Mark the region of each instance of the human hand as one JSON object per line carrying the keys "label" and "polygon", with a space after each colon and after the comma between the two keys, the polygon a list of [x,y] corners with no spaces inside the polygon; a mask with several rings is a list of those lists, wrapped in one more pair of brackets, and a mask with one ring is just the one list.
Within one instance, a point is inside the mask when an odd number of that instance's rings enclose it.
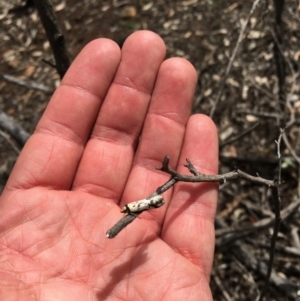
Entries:
{"label": "human hand", "polygon": [[162,40],[155,34],[147,31],[133,33],[126,41],[121,51],[112,40],[98,39],[87,45],[74,61],[52,98],[34,133],[27,142],[13,170],[1,197],[0,240],[1,244],[0,293],[2,300],[144,300],[212,300],[209,283],[214,247],[214,220],[217,196],[217,185],[213,183],[178,183],[164,194],[166,203],[163,207],[145,212],[113,239],[107,239],[105,233],[122,215],[119,207],[129,202],[145,198],[168,180],[169,175],[153,168],[161,166],[162,159],[167,155],[171,157],[170,165],[185,174],[185,158],[189,158],[198,170],[207,174],[216,174],[218,165],[218,153],[216,128],[210,119],[203,115],[189,116],[197,79],[195,70],[186,60],[175,58],[165,60],[165,47]]}

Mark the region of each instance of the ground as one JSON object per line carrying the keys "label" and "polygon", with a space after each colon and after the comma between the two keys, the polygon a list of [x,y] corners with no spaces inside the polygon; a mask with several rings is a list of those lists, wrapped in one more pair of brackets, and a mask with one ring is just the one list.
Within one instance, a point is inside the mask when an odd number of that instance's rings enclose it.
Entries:
{"label": "ground", "polygon": [[[286,122],[280,125],[290,124],[281,151],[283,156],[282,175],[284,182],[281,187],[282,209],[287,211],[280,230],[272,280],[267,295],[267,300],[300,300],[296,292],[300,290],[299,193],[298,185],[299,147],[298,119],[300,107],[299,90],[300,24],[299,20],[300,6],[296,1],[286,0],[282,20],[282,41],[279,51],[283,54],[286,74],[283,99],[280,104],[278,93],[279,88],[276,61],[274,56],[275,10],[272,1],[261,0],[250,18],[240,43],[238,41],[244,22],[248,17],[254,1],[231,0],[227,1],[200,0],[146,1],[99,1],[87,0],[75,1],[54,1],[56,12],[72,59],[90,41],[99,37],[108,37],[120,43],[132,32],[141,29],[149,29],[159,34],[166,43],[168,57],[178,56],[188,59],[195,67],[199,76],[193,111],[211,115],[218,127],[220,139],[220,174],[232,170],[235,166],[253,175],[257,174],[268,179],[274,179],[278,173],[277,146],[275,142],[279,135],[278,117],[281,108],[286,116]],[[216,225],[217,246],[211,284],[215,300],[254,300],[262,287],[268,259],[274,204],[268,188],[243,181],[235,181],[221,185]],[[9,9],[14,8],[22,2],[0,0],[0,17],[2,24],[0,32],[0,72],[26,81],[41,84],[53,91],[59,84],[59,77],[54,69],[43,61],[53,62],[52,54],[37,13],[33,7],[9,13]],[[20,86],[1,78],[0,85],[0,108],[27,131],[32,133],[52,94]],[[21,148],[4,130],[0,133],[0,187],[1,191]],[[222,81],[238,42],[237,52],[222,90]],[[267,224],[260,227],[259,221]]]}

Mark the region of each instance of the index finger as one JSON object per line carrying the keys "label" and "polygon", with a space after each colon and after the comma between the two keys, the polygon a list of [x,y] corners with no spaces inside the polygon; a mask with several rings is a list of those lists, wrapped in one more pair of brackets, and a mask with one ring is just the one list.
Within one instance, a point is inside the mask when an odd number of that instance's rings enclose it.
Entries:
{"label": "index finger", "polygon": [[33,187],[37,185],[57,189],[69,189],[71,185],[86,143],[108,89],[112,81],[120,61],[120,50],[117,44],[107,39],[98,39],[87,45],[81,52],[72,64],[65,76],[60,86],[55,92],[33,135],[29,139],[21,153],[8,181],[4,193],[8,190]]}

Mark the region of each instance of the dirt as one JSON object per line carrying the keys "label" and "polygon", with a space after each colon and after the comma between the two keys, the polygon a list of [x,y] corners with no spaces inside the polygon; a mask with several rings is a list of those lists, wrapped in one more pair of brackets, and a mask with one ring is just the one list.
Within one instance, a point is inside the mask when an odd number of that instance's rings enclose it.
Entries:
{"label": "dirt", "polygon": [[[199,76],[193,111],[209,115],[221,94],[212,117],[219,129],[220,143],[220,173],[226,172],[237,167],[251,174],[274,180],[278,174],[277,146],[275,142],[279,135],[278,117],[280,110],[277,69],[274,53],[274,30],[275,10],[272,1],[261,1],[249,20],[223,89],[220,93],[226,70],[237,43],[243,23],[247,18],[254,1],[215,1],[211,0],[161,1],[95,1],[89,0],[73,1],[68,0],[64,2],[54,1],[54,7],[72,59],[91,40],[100,37],[112,38],[121,45],[128,35],[137,30],[148,29],[158,33],[167,44],[167,57],[179,56],[188,59],[195,67]],[[59,84],[59,77],[54,68],[42,61],[53,62],[52,54],[36,10],[32,7],[19,11],[8,13],[9,9],[19,6],[21,1],[6,1],[0,0],[0,17],[2,24],[0,32],[0,56],[1,72],[25,81],[37,83],[54,90]],[[272,224],[264,228],[225,244],[222,240],[225,236],[219,231],[211,284],[215,300],[254,300],[263,285],[264,264],[268,264],[270,239]],[[282,42],[280,50],[284,57],[286,73],[283,108],[286,118],[284,125],[294,118],[286,133],[290,146],[283,142],[281,150],[283,156],[281,196],[283,210],[299,200],[299,161],[299,112],[300,108],[299,89],[299,64],[300,6],[295,1],[286,0],[282,20]],[[232,226],[234,234],[239,229],[255,226],[258,221],[272,217],[274,213],[274,202],[267,188],[241,180],[220,185],[217,231]],[[267,300],[299,300],[300,276],[299,210],[297,206],[283,222],[278,237],[278,247],[273,268],[278,279],[273,280],[267,292]],[[25,130],[32,133],[48,102],[51,95],[41,91],[26,88],[2,79],[0,83],[0,108]],[[9,135],[2,131],[0,137],[0,191],[2,190],[21,148]],[[251,264],[243,256],[243,250],[250,255]],[[236,137],[244,132],[243,137]]]}

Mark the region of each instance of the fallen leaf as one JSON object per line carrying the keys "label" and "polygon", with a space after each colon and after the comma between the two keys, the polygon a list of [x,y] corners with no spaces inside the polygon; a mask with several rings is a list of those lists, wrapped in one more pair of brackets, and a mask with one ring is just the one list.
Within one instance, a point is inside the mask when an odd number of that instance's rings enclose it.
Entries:
{"label": "fallen leaf", "polygon": [[259,39],[265,36],[265,33],[260,31],[252,30],[248,33],[247,38],[250,39]]}
{"label": "fallen leaf", "polygon": [[119,14],[120,17],[123,18],[134,18],[136,16],[137,12],[135,7],[133,6],[126,6],[122,8]]}
{"label": "fallen leaf", "polygon": [[252,122],[253,124],[253,122],[257,122],[258,118],[257,117],[253,115],[247,114],[245,117],[248,122]]}
{"label": "fallen leaf", "polygon": [[151,9],[153,5],[153,2],[150,2],[146,4],[142,7],[142,11],[147,11]]}
{"label": "fallen leaf", "polygon": [[230,85],[235,87],[239,87],[239,83],[232,78],[228,78],[226,81],[226,83]]}
{"label": "fallen leaf", "polygon": [[222,11],[226,14],[229,13],[234,10],[234,9],[238,7],[239,4],[236,2],[232,4],[227,8]]}
{"label": "fallen leaf", "polygon": [[35,67],[33,66],[29,66],[25,69],[24,74],[24,75],[28,77],[29,76],[33,74],[35,70]]}
{"label": "fallen leaf", "polygon": [[187,6],[195,4],[199,1],[197,0],[191,0],[187,1],[183,1],[182,4],[183,6]]}
{"label": "fallen leaf", "polygon": [[57,12],[62,11],[66,6],[66,5],[65,1],[62,1],[62,2],[54,7],[54,11]]}
{"label": "fallen leaf", "polygon": [[184,38],[186,39],[190,37],[191,37],[192,33],[193,32],[189,31],[184,34]]}

